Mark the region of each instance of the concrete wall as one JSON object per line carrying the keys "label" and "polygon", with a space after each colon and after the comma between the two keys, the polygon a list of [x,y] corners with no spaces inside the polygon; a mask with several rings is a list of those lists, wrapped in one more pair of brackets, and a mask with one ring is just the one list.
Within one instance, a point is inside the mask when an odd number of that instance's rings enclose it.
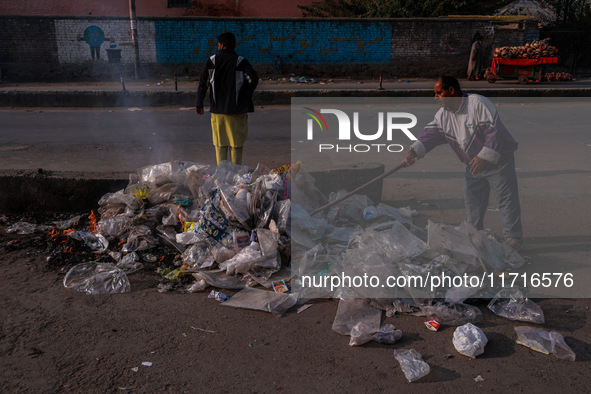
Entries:
{"label": "concrete wall", "polygon": [[[168,0],[136,0],[136,13],[138,17],[172,17],[192,15],[205,15],[203,14],[191,14],[191,12],[200,12],[200,10],[211,12],[216,9],[232,10],[233,15],[247,17],[289,17],[294,18],[301,17],[302,13],[296,5],[307,5],[316,0],[199,0],[193,0],[189,3],[196,5],[195,10],[182,7],[168,7]],[[73,16],[108,16],[129,17],[129,0],[103,0],[99,1],[79,0],[2,0],[0,4],[0,15],[50,15]]]}
{"label": "concrete wall", "polygon": [[[518,45],[538,38],[539,30],[534,22],[506,23],[484,18],[451,18],[370,20],[348,19],[303,19],[194,18],[140,18],[138,24],[140,59],[143,71],[148,75],[197,74],[206,60],[216,49],[216,36],[225,31],[234,31],[238,41],[237,51],[252,62],[262,74],[273,72],[274,56],[280,56],[284,72],[310,76],[375,76],[381,73],[388,77],[431,77],[443,72],[464,76],[472,37],[477,30],[484,35],[484,42],[489,51],[495,46]],[[10,80],[63,80],[81,78],[112,78],[133,69],[134,58],[129,19],[123,18],[0,16],[0,65],[3,69],[3,78]],[[85,39],[85,32],[91,26],[99,27],[103,41],[99,49],[101,59],[92,59],[90,45]],[[108,51],[120,53],[121,63],[109,62]]]}

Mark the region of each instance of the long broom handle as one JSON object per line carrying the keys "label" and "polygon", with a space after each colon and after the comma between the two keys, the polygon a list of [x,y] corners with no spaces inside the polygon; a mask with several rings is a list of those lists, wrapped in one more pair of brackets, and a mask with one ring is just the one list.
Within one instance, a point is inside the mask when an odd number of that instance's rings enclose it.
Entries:
{"label": "long broom handle", "polygon": [[369,181],[343,196],[317,209],[310,213],[310,216],[312,216],[350,197],[358,192],[363,189],[377,182],[397,171],[402,168],[406,167],[406,164],[403,162],[394,168]]}

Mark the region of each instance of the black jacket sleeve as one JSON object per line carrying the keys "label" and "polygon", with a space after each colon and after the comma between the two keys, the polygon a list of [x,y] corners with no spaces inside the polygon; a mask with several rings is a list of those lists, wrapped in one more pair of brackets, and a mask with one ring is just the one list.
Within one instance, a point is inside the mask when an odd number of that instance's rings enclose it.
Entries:
{"label": "black jacket sleeve", "polygon": [[210,83],[209,79],[210,77],[210,70],[214,70],[214,66],[211,60],[212,59],[208,59],[202,72],[200,79],[198,88],[196,104],[196,108],[203,108],[204,104],[204,100]]}

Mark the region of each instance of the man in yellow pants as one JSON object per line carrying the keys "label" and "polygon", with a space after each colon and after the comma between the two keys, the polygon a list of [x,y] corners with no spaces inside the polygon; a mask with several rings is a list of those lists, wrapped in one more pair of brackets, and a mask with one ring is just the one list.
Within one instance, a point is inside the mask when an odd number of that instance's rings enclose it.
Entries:
{"label": "man in yellow pants", "polygon": [[210,107],[213,143],[215,147],[217,163],[228,158],[228,150],[230,150],[231,161],[236,164],[242,164],[242,150],[248,134],[248,112],[254,112],[252,96],[259,79],[257,74],[248,61],[235,53],[236,39],[234,33],[224,32],[218,38],[218,53],[209,58],[201,75],[197,96],[196,111],[199,115],[204,113],[203,104],[208,88],[210,88]]}

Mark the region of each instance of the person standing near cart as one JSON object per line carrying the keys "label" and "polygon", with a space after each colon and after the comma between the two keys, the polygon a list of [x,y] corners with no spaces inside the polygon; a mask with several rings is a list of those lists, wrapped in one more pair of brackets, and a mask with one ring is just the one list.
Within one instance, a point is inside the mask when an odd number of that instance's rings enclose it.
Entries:
{"label": "person standing near cart", "polygon": [[238,55],[235,51],[236,39],[234,34],[230,32],[224,32],[218,38],[218,53],[209,58],[201,75],[197,95],[196,112],[199,116],[204,113],[204,101],[208,88],[210,88],[210,106],[213,143],[215,147],[217,163],[228,158],[228,150],[230,150],[231,161],[236,164],[242,164],[243,146],[248,136],[248,112],[255,112],[252,97],[259,80],[258,75],[246,58]]}
{"label": "person standing near cart", "polygon": [[471,49],[468,67],[467,72],[467,76],[469,80],[478,80],[482,78],[484,73],[485,67],[485,52],[482,43],[483,36],[478,32],[474,36]]}
{"label": "person standing near cart", "polygon": [[519,146],[502,122],[493,103],[485,97],[475,94],[468,95],[463,93],[456,78],[449,76],[442,76],[434,84],[435,99],[439,101],[441,108],[436,114],[434,120],[425,127],[402,162],[407,166],[414,164],[416,159],[421,159],[436,146],[448,143],[462,162],[466,164],[464,194],[468,222],[478,230],[482,230],[484,217],[487,210],[491,190],[497,200],[506,244],[518,251],[524,246],[517,178],[515,168],[514,153]]}

